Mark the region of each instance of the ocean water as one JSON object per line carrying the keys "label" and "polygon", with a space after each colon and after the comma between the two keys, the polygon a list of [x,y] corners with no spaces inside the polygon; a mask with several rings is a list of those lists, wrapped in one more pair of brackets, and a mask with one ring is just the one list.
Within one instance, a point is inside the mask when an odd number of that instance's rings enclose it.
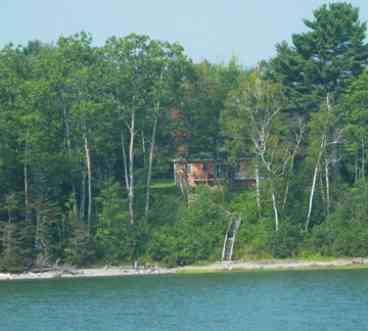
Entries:
{"label": "ocean water", "polygon": [[368,270],[330,271],[291,271],[269,272],[227,273],[200,275],[171,275],[110,278],[59,280],[7,281],[0,282],[0,330],[13,331],[69,331],[122,330],[126,331],[165,330],[229,331],[236,330],[265,331],[368,331]]}

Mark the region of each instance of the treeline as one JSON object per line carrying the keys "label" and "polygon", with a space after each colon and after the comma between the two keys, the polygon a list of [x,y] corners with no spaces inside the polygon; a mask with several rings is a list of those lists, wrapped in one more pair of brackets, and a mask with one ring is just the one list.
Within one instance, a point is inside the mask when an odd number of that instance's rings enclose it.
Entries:
{"label": "treeline", "polygon": [[[94,46],[90,35],[85,33],[59,39],[55,45],[33,41],[24,46],[7,45],[0,52],[0,270],[17,271],[59,263],[82,265],[98,263],[125,263],[135,261],[176,265],[219,259],[230,212],[243,218],[235,247],[236,258],[281,257],[319,255],[342,256],[368,256],[367,156],[368,92],[368,46],[366,42],[366,25],[359,17],[359,10],[346,3],[335,3],[316,9],[312,20],[304,20],[309,32],[293,35],[292,42],[278,44],[275,58],[260,63],[256,68],[245,69],[234,58],[227,64],[193,63],[180,45],[153,40],[148,37],[133,34],[123,38],[112,37],[101,47]],[[200,188],[193,190],[189,199],[175,188],[171,160],[178,156],[176,146],[178,132],[184,133],[186,147],[182,156],[204,153],[225,156],[230,167],[239,156],[252,156],[251,167],[258,181],[254,188],[235,190],[228,187]],[[173,113],[180,114],[180,120],[173,120]]]}

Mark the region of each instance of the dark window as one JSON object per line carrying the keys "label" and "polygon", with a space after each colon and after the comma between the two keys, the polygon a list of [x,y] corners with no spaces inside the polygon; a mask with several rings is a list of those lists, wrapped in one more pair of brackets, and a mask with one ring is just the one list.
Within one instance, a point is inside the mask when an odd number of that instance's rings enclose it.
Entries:
{"label": "dark window", "polygon": [[216,171],[215,176],[217,177],[221,177],[223,174],[223,168],[222,164],[216,164]]}

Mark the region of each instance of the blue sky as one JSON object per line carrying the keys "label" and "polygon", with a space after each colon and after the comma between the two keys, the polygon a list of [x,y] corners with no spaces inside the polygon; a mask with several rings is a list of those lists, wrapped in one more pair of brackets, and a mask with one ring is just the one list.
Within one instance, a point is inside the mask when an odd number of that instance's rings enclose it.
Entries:
{"label": "blue sky", "polygon": [[[250,66],[273,55],[276,43],[285,40],[290,40],[291,34],[305,31],[302,19],[311,17],[313,9],[330,1],[315,0],[122,0],[0,0],[0,47],[8,43],[23,44],[29,40],[36,39],[49,42],[54,41],[62,34],[69,35],[84,30],[92,33],[97,44],[103,44],[106,39],[113,35],[124,36],[131,32],[148,34],[153,38],[180,42],[188,53],[196,62],[205,58],[213,62],[225,62],[233,55],[237,56],[241,63]],[[361,9],[361,18],[368,21],[368,0],[352,0],[351,3]]]}

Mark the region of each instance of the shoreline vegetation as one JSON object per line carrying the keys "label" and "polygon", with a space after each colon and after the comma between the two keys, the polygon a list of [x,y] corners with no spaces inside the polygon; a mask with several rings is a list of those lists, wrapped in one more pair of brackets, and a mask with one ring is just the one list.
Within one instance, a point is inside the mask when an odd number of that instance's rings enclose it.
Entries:
{"label": "shoreline vegetation", "polygon": [[192,265],[181,267],[170,268],[162,267],[142,267],[136,268],[125,266],[111,266],[87,268],[61,267],[55,268],[51,270],[38,272],[32,271],[17,274],[11,273],[0,273],[0,281],[13,280],[58,279],[85,278],[112,277],[137,276],[171,274],[201,274],[210,273],[233,272],[269,271],[314,270],[325,270],[329,269],[333,270],[346,269],[368,269],[368,258],[341,258],[337,259],[306,260],[300,259],[270,260],[247,261],[219,262],[202,265]]}
{"label": "shoreline vegetation", "polygon": [[[139,274],[334,267],[354,266],[354,257],[368,257],[368,63],[367,24],[357,8],[345,1],[322,5],[304,22],[305,32],[294,34],[289,42],[279,42],[272,58],[248,68],[234,57],[222,64],[191,60],[180,44],[153,39],[147,35],[114,36],[97,46],[91,34],[83,32],[49,43],[33,40],[24,45],[10,44],[0,48],[0,271],[3,279],[112,276]],[[164,266],[172,268],[132,269],[133,260],[142,265]],[[273,262],[237,262],[232,264],[208,263],[220,260],[255,261],[263,259]],[[99,267],[124,264],[127,268]],[[281,260],[305,258],[308,262]]]}

